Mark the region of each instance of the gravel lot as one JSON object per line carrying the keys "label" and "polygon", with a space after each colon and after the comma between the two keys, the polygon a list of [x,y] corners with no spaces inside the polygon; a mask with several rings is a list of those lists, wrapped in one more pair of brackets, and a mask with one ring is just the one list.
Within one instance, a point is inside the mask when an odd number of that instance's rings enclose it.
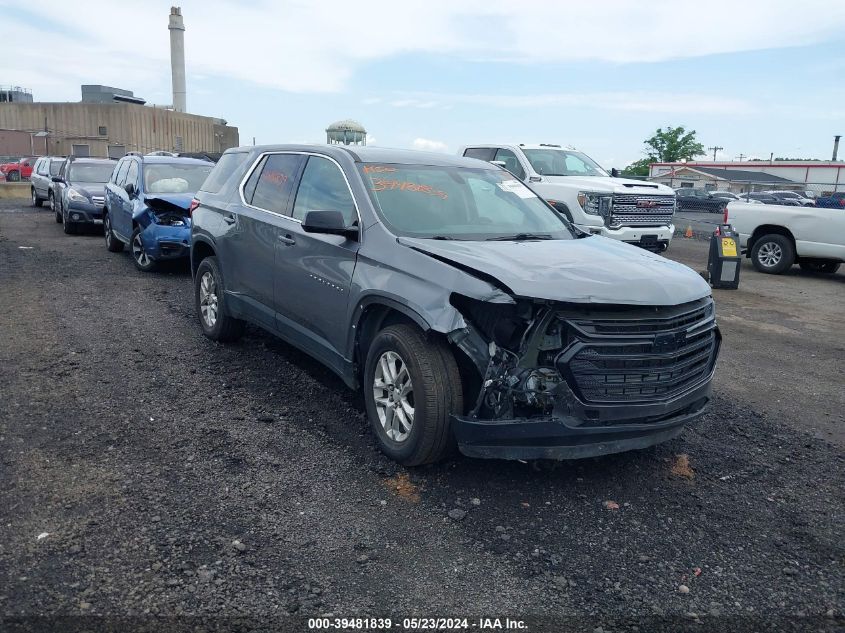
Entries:
{"label": "gravel lot", "polygon": [[[203,338],[195,321],[188,266],[145,275],[136,271],[127,255],[109,254],[98,235],[65,236],[50,214],[0,201],[0,582],[0,611],[9,627],[50,620],[7,620],[22,616],[138,616],[131,625],[139,628],[147,616],[255,617],[271,629],[305,630],[304,616],[527,617],[531,630],[842,630],[845,601],[843,403],[842,274],[825,279],[796,274],[772,280],[745,268],[742,289],[715,293],[726,343],[711,413],[675,441],[644,451],[553,466],[463,459],[409,471],[381,457],[367,431],[361,400],[328,371],[299,352],[253,328],[237,346],[220,346]],[[702,269],[706,258],[706,242],[677,240],[667,254]],[[64,620],[64,628],[90,627],[107,619]]]}

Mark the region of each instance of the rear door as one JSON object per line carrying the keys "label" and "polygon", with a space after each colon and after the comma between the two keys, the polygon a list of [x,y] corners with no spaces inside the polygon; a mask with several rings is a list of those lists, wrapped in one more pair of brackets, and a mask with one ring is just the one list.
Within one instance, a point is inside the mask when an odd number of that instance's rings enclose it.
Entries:
{"label": "rear door", "polygon": [[309,211],[339,211],[343,216],[347,226],[359,225],[359,215],[349,186],[341,167],[332,159],[319,155],[310,155],[300,178],[292,208],[291,218],[287,221],[276,247],[275,296],[279,329],[290,333],[308,352],[340,371],[343,366],[343,350],[348,337],[346,318],[350,287],[360,242],[343,236],[307,233],[302,228],[301,223]]}
{"label": "rear door", "polygon": [[289,216],[293,187],[306,157],[297,153],[269,153],[260,157],[240,187],[241,202],[236,213],[224,214],[222,220],[228,227],[217,237],[227,292],[254,321],[270,329],[276,330],[274,295],[275,253],[280,234],[288,231],[292,222]]}
{"label": "rear door", "polygon": [[[132,221],[135,205],[138,198],[138,191],[140,180],[139,160],[129,159],[129,165],[122,184],[116,188],[116,194],[119,200],[118,209],[116,216],[112,218],[113,228],[121,235],[128,239],[132,233]],[[131,183],[134,187],[134,193],[130,196],[127,192],[125,187]]]}

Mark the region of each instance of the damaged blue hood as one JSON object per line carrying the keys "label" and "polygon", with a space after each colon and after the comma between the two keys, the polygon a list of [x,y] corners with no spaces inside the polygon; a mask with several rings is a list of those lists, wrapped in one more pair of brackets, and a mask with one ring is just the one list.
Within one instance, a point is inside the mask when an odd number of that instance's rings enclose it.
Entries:
{"label": "damaged blue hood", "polygon": [[592,236],[579,239],[511,242],[489,241],[438,241],[427,239],[399,237],[399,243],[466,270],[470,274],[477,272],[495,279],[517,296],[565,302],[643,305],[677,305],[711,295],[710,287],[701,276],[686,266],[636,247],[604,237]]}
{"label": "damaged blue hood", "polygon": [[146,205],[163,210],[182,210],[187,212],[190,207],[191,202],[195,194],[191,193],[184,193],[180,194],[174,193],[164,193],[158,194],[148,193],[145,198]]}

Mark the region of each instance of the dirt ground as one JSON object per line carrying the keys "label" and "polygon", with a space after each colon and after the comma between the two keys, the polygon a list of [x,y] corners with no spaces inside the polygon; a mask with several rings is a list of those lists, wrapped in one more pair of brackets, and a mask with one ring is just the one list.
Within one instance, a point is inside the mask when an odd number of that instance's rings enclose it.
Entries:
{"label": "dirt ground", "polygon": [[[647,450],[550,466],[460,458],[416,470],[400,468],[378,453],[367,427],[361,400],[327,370],[294,349],[253,328],[236,346],[217,345],[203,337],[196,322],[188,266],[173,266],[157,274],[139,274],[126,254],[109,254],[100,235],[65,236],[49,213],[4,203],[0,215],[0,630],[89,630],[122,621],[115,630],[307,630],[307,617],[392,616],[397,631],[406,616],[465,617],[476,631],[479,617],[525,618],[529,631],[836,631],[845,625],[843,398],[842,275],[766,277],[744,266],[740,291],[715,291],[724,344],[711,411],[674,441]],[[706,242],[677,240],[667,254],[700,270],[706,262]]]}

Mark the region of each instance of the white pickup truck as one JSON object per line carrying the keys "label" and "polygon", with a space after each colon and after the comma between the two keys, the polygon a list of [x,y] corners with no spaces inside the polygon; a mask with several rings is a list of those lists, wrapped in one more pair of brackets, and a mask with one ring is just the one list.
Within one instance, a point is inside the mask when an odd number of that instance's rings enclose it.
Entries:
{"label": "white pickup truck", "polygon": [[461,147],[459,155],[502,164],[518,178],[526,183],[581,230],[635,244],[654,251],[662,251],[668,247],[674,232],[673,218],[676,206],[675,192],[667,186],[644,181],[613,177],[583,153],[551,144],[528,145],[524,144],[515,145],[482,143]]}
{"label": "white pickup truck", "polygon": [[796,263],[809,272],[835,273],[845,259],[845,209],[786,206],[766,204],[751,204],[739,201],[728,203],[725,219],[739,234],[741,248],[757,270],[764,273],[777,274],[784,273]]}

